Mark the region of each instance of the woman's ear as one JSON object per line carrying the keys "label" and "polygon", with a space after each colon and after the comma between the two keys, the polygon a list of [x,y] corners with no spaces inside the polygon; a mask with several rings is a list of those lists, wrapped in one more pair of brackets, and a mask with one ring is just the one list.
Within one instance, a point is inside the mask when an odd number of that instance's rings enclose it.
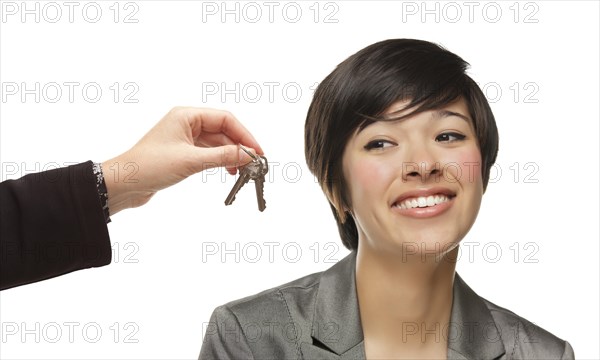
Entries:
{"label": "woman's ear", "polygon": [[342,207],[343,211],[352,216],[353,216],[353,210],[350,206],[344,205]]}
{"label": "woman's ear", "polygon": [[353,210],[346,205],[345,205],[343,201],[339,199],[333,199],[329,196],[327,196],[328,199],[331,206],[334,210],[336,213],[337,217],[342,224],[345,223],[348,216],[353,216],[352,211]]}
{"label": "woman's ear", "polygon": [[343,199],[340,202],[338,213],[340,213],[340,219],[344,219],[342,221],[344,224],[350,216],[354,221],[354,215],[352,206],[348,204],[348,202]]}

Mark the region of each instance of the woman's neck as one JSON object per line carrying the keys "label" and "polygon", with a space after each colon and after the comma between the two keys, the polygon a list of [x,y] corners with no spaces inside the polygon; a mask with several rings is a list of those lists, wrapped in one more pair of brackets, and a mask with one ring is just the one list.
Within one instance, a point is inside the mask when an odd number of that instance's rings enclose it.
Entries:
{"label": "woman's neck", "polygon": [[386,252],[376,252],[366,246],[359,246],[356,265],[356,283],[362,326],[365,339],[365,347],[368,357],[388,357],[436,358],[445,357],[447,346],[448,327],[452,304],[452,288],[456,262],[450,259],[456,259],[458,246],[441,258],[436,259],[434,255],[423,257],[419,254],[408,256],[391,255]]}

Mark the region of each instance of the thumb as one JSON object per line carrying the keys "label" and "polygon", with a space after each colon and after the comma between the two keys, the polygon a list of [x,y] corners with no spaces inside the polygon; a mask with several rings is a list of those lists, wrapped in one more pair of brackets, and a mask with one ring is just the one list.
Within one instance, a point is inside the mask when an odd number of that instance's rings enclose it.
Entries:
{"label": "thumb", "polygon": [[[253,159],[237,145],[223,145],[223,146],[203,148],[197,147],[195,148],[196,152],[196,159],[195,163],[198,167],[195,171],[197,172],[211,168],[218,167],[238,167],[250,162]],[[251,153],[256,154],[255,149],[247,148]]]}

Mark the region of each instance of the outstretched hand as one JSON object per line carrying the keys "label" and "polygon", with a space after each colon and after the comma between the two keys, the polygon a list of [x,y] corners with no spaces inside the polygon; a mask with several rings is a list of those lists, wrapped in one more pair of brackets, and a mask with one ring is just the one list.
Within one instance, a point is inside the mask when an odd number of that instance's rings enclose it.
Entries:
{"label": "outstretched hand", "polygon": [[167,114],[139,141],[131,149],[116,157],[102,163],[108,194],[108,205],[111,216],[123,209],[137,207],[147,203],[156,192],[179,182],[189,176],[209,168],[226,167],[229,173],[234,175],[238,166],[248,163],[252,160],[237,144],[242,144],[254,153],[263,154],[263,151],[250,132],[229,112],[215,109],[184,107],[175,107]]}

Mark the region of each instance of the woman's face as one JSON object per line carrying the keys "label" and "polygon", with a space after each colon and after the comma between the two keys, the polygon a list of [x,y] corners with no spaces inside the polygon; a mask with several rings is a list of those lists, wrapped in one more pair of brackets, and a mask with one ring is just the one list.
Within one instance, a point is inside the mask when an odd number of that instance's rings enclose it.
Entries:
{"label": "woman's face", "polygon": [[[420,113],[399,121],[380,121],[373,123],[351,137],[346,146],[343,157],[343,171],[348,189],[350,208],[358,229],[359,237],[359,249],[369,246],[372,251],[396,252],[406,254],[445,254],[456,246],[472,226],[478,213],[483,193],[481,170],[481,155],[469,116],[467,105],[462,98],[439,109]],[[409,101],[401,101],[392,105],[385,114],[399,111],[399,116]]]}

